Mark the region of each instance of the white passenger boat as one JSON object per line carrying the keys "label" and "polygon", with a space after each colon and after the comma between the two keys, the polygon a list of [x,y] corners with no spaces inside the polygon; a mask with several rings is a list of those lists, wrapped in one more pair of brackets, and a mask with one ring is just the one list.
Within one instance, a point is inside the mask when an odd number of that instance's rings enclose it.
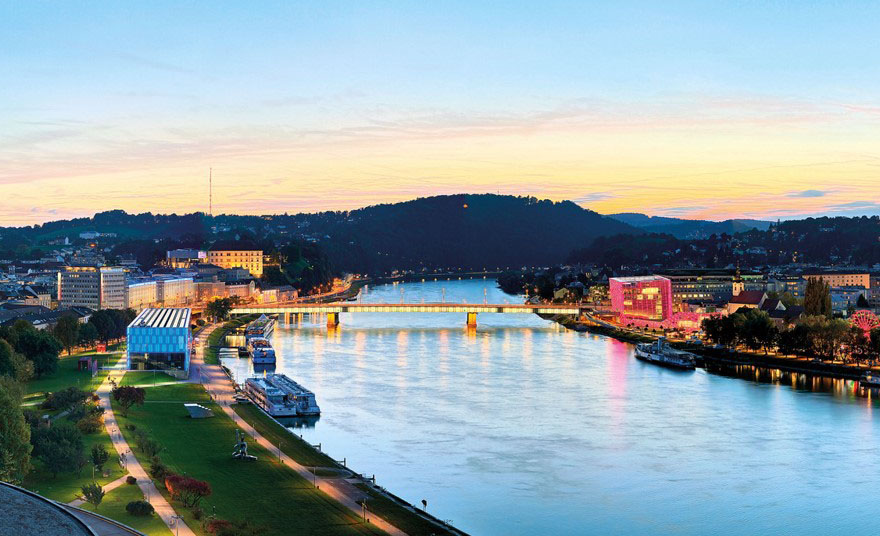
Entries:
{"label": "white passenger boat", "polygon": [[317,404],[313,393],[283,374],[268,374],[246,379],[244,390],[248,397],[273,417],[284,417],[313,416],[320,415],[320,409]]}
{"label": "white passenger boat", "polygon": [[260,337],[253,337],[247,341],[247,350],[253,364],[257,365],[260,364],[275,364],[276,360],[275,351],[267,339]]}
{"label": "white passenger boat", "polygon": [[274,319],[265,315],[261,315],[261,316],[246,326],[245,331],[245,337],[246,341],[253,337],[264,338],[268,338],[274,330],[275,323]]}
{"label": "white passenger boat", "polygon": [[694,370],[696,366],[696,360],[694,355],[688,352],[674,349],[668,343],[664,337],[660,337],[656,342],[637,344],[635,352],[636,357],[645,361],[672,368],[690,370]]}

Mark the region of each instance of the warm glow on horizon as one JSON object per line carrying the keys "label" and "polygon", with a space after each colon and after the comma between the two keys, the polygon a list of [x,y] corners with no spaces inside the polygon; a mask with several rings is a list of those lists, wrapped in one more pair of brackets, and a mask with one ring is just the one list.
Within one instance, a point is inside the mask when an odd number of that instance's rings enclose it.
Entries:
{"label": "warm glow on horizon", "polygon": [[[192,5],[175,11],[174,20],[123,5],[83,6],[74,11],[39,5],[16,5],[0,25],[1,60],[10,81],[0,100],[5,119],[0,139],[0,225],[25,225],[115,209],[159,213],[208,211],[207,168],[214,167],[214,213],[266,214],[342,210],[439,194],[496,193],[574,201],[600,213],[631,212],[709,220],[880,214],[880,108],[877,73],[867,70],[879,52],[863,40],[874,32],[869,13],[843,15],[830,6],[805,13],[774,5],[708,10],[677,8],[668,12],[651,4],[591,7],[566,2],[535,13],[523,8],[502,10],[462,3],[450,12],[408,5],[367,10],[344,5],[268,6],[258,15],[231,3],[222,11]],[[662,20],[674,16],[690,30],[672,38]],[[800,31],[830,17],[838,24],[811,28],[809,41]],[[632,13],[644,18],[643,24],[629,24]],[[407,21],[390,29],[387,20]],[[492,19],[492,28],[475,22]]]}

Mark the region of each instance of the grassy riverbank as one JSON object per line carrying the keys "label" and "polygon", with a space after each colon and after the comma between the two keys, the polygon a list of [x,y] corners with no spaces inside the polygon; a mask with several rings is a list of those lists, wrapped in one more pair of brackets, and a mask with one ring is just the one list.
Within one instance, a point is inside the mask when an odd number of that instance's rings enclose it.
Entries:
{"label": "grassy riverbank", "polygon": [[[316,473],[322,477],[335,476],[344,468],[329,456],[318,451],[253,405],[233,405],[237,414],[275,445],[280,445],[284,454],[306,467],[316,467]],[[451,532],[416,513],[414,509],[400,503],[365,484],[355,484],[360,489],[368,495],[367,504],[368,510],[375,513],[390,523],[411,536],[452,534]]]}
{"label": "grassy riverbank", "polygon": [[155,514],[148,516],[134,516],[128,513],[125,507],[129,502],[143,500],[143,494],[137,485],[124,484],[106,493],[101,503],[97,508],[88,502],[78,507],[84,510],[94,512],[124,524],[149,536],[169,536],[173,534],[166,526],[159,516]]}
{"label": "grassy riverbank", "polygon": [[247,315],[227,321],[221,326],[217,328],[210,334],[205,342],[205,347],[204,360],[206,364],[219,364],[219,349],[223,346],[223,342],[228,332],[238,328],[246,324],[256,318],[256,315]]}
{"label": "grassy riverbank", "polygon": [[[250,453],[259,457],[256,462],[233,460],[231,454],[237,427],[209,397],[200,384],[179,384],[148,388],[145,406],[132,408],[127,418],[116,413],[126,439],[133,445],[134,437],[127,424],[146,431],[163,446],[160,458],[172,471],[210,482],[214,493],[202,501],[202,507],[208,515],[215,509],[219,518],[235,520],[246,519],[252,523],[266,527],[266,534],[285,535],[297,533],[335,535],[382,534],[376,527],[365,525],[349,510],[314,487],[297,473],[277,461],[277,453],[271,453],[252,442],[248,443]],[[198,420],[190,419],[183,405],[184,401],[198,403],[212,410],[216,417]],[[175,507],[197,534],[206,534],[199,523],[191,512],[174,503]],[[140,462],[148,468],[150,463],[143,454],[134,450]],[[155,482],[158,488],[164,490],[163,482]]]}

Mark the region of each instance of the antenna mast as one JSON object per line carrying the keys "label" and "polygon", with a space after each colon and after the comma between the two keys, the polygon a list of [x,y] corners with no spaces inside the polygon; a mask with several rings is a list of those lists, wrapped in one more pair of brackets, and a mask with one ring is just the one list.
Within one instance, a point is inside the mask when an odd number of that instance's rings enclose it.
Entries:
{"label": "antenna mast", "polygon": [[212,216],[212,168],[209,168],[209,216]]}

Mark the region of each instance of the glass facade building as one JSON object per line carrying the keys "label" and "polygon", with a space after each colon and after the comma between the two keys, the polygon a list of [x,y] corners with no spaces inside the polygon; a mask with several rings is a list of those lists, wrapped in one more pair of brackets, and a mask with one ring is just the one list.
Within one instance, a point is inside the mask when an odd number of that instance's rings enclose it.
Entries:
{"label": "glass facade building", "polygon": [[657,322],[661,322],[670,317],[673,311],[672,289],[670,280],[664,277],[656,276],[644,276],[640,277],[609,278],[609,292],[611,299],[613,311],[621,316]]}
{"label": "glass facade building", "polygon": [[162,370],[178,376],[188,374],[191,354],[192,338],[190,327],[191,310],[187,308],[149,308],[143,310],[127,328],[127,367],[131,370]]}

